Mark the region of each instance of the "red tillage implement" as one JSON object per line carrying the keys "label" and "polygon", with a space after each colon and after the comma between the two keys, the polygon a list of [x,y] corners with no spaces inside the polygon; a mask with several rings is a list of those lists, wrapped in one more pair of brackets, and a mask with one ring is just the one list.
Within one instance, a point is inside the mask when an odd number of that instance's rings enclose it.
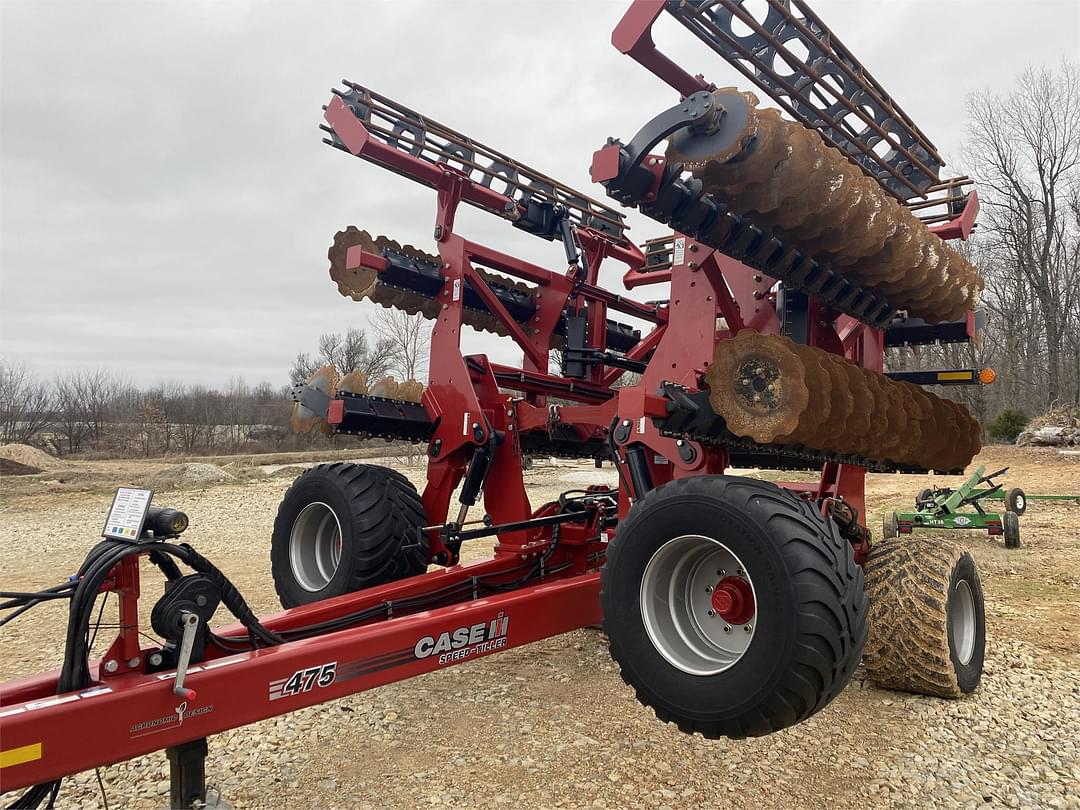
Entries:
{"label": "red tillage implement", "polygon": [[[941,181],[934,146],[801,0],[771,1],[765,20],[755,19],[737,2],[667,3],[635,2],[615,30],[613,42],[678,91],[677,105],[653,118],[628,144],[613,140],[594,154],[592,174],[612,198],[674,229],[640,248],[629,240],[621,212],[372,91],[348,82],[325,107],[327,144],[435,189],[434,254],[347,228],[330,248],[331,275],[342,293],[434,319],[427,387],[417,403],[407,386],[324,369],[293,391],[295,426],[425,443],[428,483],[421,494],[398,472],[366,465],[324,464],[300,475],[281,503],[272,540],[273,577],[286,612],[259,620],[214,564],[175,539],[184,526],[159,524],[138,541],[104,540],[70,582],[42,593],[9,595],[5,607],[19,611],[44,599],[70,599],[68,640],[62,669],[0,686],[1,788],[26,790],[17,806],[34,806],[55,796],[62,776],[166,748],[172,764],[172,806],[185,807],[203,799],[207,735],[597,623],[602,619],[624,678],[661,719],[709,736],[758,736],[792,725],[825,706],[845,686],[861,656],[880,683],[951,697],[975,689],[982,669],[983,604],[972,560],[946,546],[870,542],[863,492],[865,470],[961,470],[978,446],[967,412],[882,369],[885,346],[972,338],[979,318],[940,319],[977,295],[976,276],[939,238],[967,237],[978,206],[964,179]],[[679,67],[652,45],[651,28],[665,11],[772,96],[799,126],[753,107],[749,94],[717,89]],[[524,458],[541,454],[614,464],[619,484],[578,489],[536,509],[529,501],[522,472]],[[474,205],[562,248],[557,270],[548,269],[470,240],[454,226],[460,204]],[[917,625],[935,639],[907,639],[897,592],[914,567],[938,604]],[[170,583],[151,616],[160,644],[143,645],[137,611],[142,560],[156,565]],[[101,660],[87,661],[94,603],[103,592],[119,599],[121,631]],[[461,353],[465,325],[512,339],[524,354],[520,368]],[[621,264],[626,289],[666,283],[667,297],[646,304],[599,286],[601,264]],[[818,480],[777,485],[725,473],[730,468],[817,469]],[[496,537],[492,559],[460,566],[463,541]],[[819,211],[796,195],[766,206],[777,171],[788,187],[819,194]],[[208,627],[221,603],[240,621],[232,627]],[[800,60],[786,47],[797,39],[810,55]],[[466,520],[482,492],[483,520]],[[736,18],[753,34],[735,34]]]}

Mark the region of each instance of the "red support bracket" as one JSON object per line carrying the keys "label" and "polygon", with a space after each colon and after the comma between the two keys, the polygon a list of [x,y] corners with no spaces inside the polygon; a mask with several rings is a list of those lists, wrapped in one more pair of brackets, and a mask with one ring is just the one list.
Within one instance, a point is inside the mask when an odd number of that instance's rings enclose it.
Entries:
{"label": "red support bracket", "polygon": [[659,51],[652,38],[651,31],[653,25],[665,8],[666,0],[635,0],[613,31],[611,42],[619,51],[629,56],[675,89],[683,96],[688,96],[701,90],[707,90],[712,87],[702,77],[692,76]]}

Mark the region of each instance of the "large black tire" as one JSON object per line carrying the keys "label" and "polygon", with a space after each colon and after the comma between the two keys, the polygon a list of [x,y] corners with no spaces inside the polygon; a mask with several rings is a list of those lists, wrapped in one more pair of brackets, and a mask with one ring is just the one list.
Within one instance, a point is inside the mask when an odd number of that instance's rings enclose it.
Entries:
{"label": "large black tire", "polygon": [[[601,577],[604,629],[624,680],[635,689],[639,701],[653,708],[659,719],[711,738],[761,736],[794,725],[824,707],[845,687],[859,661],[866,636],[866,601],[861,568],[855,564],[850,544],[840,536],[834,523],[821,517],[817,507],[770,483],[732,476],[703,476],[673,481],[652,491],[633,506],[610,545]],[[697,674],[673,661],[650,636],[645,613],[665,611],[669,594],[659,587],[652,602],[640,596],[648,591],[651,562],[688,541],[721,548],[736,559],[738,575],[752,583],[755,614],[740,627],[730,628],[726,621],[692,603],[693,621],[718,621],[730,641],[748,634],[744,650],[721,671]],[[696,556],[685,593],[698,595],[698,575],[730,576],[730,569],[719,569],[709,557]],[[699,623],[695,643],[702,644],[707,631],[725,643],[716,625]],[[678,570],[690,569],[690,563],[677,562]],[[655,615],[647,621],[657,634]]]}
{"label": "large black tire", "polygon": [[932,506],[934,502],[934,491],[930,488],[925,488],[919,492],[915,500],[915,508],[917,511],[922,509],[926,506]]}
{"label": "large black tire", "polygon": [[865,566],[866,588],[870,601],[870,632],[863,661],[870,680],[881,687],[941,697],[958,697],[977,688],[983,669],[985,641],[985,614],[982,588],[972,556],[954,544],[934,539],[902,538],[875,543]]}
{"label": "large black tire", "polygon": [[1017,486],[1008,490],[1005,496],[1005,500],[1006,510],[1022,516],[1026,510],[1026,496],[1023,490]]}
{"label": "large black tire", "polygon": [[1016,549],[1021,547],[1019,518],[1017,513],[1009,511],[1002,514],[1003,537],[1005,547],[1009,549]]}
{"label": "large black tire", "polygon": [[274,526],[271,547],[272,574],[281,604],[287,608],[344,594],[424,572],[427,565],[427,539],[416,545],[416,529],[427,524],[423,505],[415,487],[399,472],[378,466],[341,463],[316,465],[302,473],[289,488],[280,504]]}

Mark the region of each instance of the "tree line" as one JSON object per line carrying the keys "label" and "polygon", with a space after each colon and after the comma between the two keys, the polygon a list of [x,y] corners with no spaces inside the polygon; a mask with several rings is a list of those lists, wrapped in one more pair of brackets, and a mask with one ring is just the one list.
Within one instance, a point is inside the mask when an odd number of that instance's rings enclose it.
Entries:
{"label": "tree line", "polygon": [[[298,449],[335,443],[318,431],[298,435],[290,428],[290,386],[265,382],[252,386],[237,376],[221,389],[200,384],[164,383],[140,388],[122,374],[104,369],[85,369],[43,378],[23,362],[0,357],[0,443],[33,444],[61,456],[96,454],[124,457]],[[321,334],[314,353],[299,352],[289,373],[292,386],[304,382],[320,366],[333,365],[341,377],[353,370],[365,373],[372,382],[387,375],[413,380],[423,375],[431,329],[422,317],[394,310],[384,310],[373,319],[371,336],[362,328]]]}
{"label": "tree line", "polygon": [[96,454],[131,457],[148,457],[205,452],[229,452],[244,447],[282,448],[290,443],[288,388],[265,382],[252,386],[237,377],[221,390],[198,384],[164,383],[140,389],[121,374],[104,369],[78,370],[45,379],[21,362],[0,358],[0,443],[33,444],[60,456]]}

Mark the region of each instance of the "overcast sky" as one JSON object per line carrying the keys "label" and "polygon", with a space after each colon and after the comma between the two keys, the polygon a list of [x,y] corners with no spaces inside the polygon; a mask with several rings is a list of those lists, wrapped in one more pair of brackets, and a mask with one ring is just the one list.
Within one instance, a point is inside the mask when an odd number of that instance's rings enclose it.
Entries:
{"label": "overcast sky", "polygon": [[[431,249],[434,192],[322,145],[317,127],[331,87],[343,77],[358,81],[596,197],[604,196],[587,178],[590,155],[610,134],[628,140],[642,123],[674,101],[672,90],[610,46],[609,35],[629,2],[67,2],[0,0],[0,355],[22,359],[44,375],[79,367],[109,367],[140,383],[174,380],[222,385],[233,375],[283,384],[295,352],[313,348],[319,333],[367,323],[373,305],[343,299],[327,275],[326,251],[335,231],[350,224]],[[813,0],[813,7],[917,122],[957,170],[962,151],[965,95],[986,86],[1008,93],[1015,75],[1030,64],[1052,64],[1077,48],[1080,2],[956,0]],[[468,236],[557,269],[562,248],[525,235],[489,215],[463,210],[457,228]],[[660,45],[682,46],[684,66],[720,85],[737,83],[737,74],[668,19],[657,31]],[[508,340],[470,335],[465,348],[515,363],[521,355]],[[635,241],[662,234],[660,225],[634,217]],[[603,279],[613,285],[622,271],[612,266]]]}

